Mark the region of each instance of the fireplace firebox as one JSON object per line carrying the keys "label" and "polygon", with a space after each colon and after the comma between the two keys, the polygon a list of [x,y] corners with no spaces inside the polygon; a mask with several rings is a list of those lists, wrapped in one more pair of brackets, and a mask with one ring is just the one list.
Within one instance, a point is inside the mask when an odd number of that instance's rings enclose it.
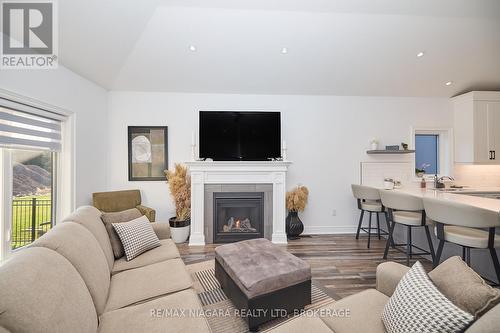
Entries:
{"label": "fireplace firebox", "polygon": [[213,201],[214,205],[213,228],[213,243],[227,243],[256,238],[260,238],[264,237],[264,192],[215,192]]}

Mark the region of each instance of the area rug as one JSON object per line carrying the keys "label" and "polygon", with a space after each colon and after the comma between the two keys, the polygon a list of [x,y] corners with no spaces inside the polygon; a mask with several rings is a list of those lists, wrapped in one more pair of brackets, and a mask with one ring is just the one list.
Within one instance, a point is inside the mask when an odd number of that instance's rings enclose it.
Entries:
{"label": "area rug", "polygon": [[[187,265],[187,268],[191,275],[194,282],[194,287],[202,304],[204,312],[215,315],[206,316],[209,325],[213,333],[244,333],[249,332],[248,327],[244,320],[235,314],[235,308],[231,302],[223,292],[219,283],[215,277],[214,264],[214,260],[200,262]],[[322,307],[334,301],[322,288],[313,281],[311,289],[312,303],[304,309],[310,310]],[[260,326],[258,332],[264,332],[285,322],[294,318],[288,317],[273,320]]]}

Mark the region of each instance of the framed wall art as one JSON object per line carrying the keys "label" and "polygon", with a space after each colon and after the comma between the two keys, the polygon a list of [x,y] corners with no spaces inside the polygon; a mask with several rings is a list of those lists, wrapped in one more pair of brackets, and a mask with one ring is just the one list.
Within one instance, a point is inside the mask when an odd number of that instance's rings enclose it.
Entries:
{"label": "framed wall art", "polygon": [[168,126],[128,126],[128,167],[129,181],[165,181],[164,170],[168,169]]}

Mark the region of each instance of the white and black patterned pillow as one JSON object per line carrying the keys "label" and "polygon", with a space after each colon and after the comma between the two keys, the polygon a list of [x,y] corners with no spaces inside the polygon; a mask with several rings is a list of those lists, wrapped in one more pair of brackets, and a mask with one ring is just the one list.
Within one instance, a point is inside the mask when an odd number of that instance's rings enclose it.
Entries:
{"label": "white and black patterned pillow", "polygon": [[129,222],[115,223],[112,224],[122,243],[127,261],[131,260],[145,252],[161,245],[159,240],[146,216],[142,216]]}
{"label": "white and black patterned pillow", "polygon": [[474,318],[472,314],[462,310],[444,296],[431,281],[420,262],[416,262],[399,283],[394,293],[390,298],[383,311],[382,319],[388,333],[444,333],[461,332],[471,324]]}

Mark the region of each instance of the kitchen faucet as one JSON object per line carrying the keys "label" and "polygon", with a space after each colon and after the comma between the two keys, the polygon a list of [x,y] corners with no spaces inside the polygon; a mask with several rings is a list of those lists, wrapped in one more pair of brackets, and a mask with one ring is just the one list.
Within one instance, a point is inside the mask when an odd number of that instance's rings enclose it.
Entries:
{"label": "kitchen faucet", "polygon": [[435,174],[434,179],[434,187],[437,189],[441,188],[445,188],[445,184],[444,184],[443,180],[447,179],[452,181],[456,180],[453,177],[449,176],[442,176],[438,178],[437,174]]}

